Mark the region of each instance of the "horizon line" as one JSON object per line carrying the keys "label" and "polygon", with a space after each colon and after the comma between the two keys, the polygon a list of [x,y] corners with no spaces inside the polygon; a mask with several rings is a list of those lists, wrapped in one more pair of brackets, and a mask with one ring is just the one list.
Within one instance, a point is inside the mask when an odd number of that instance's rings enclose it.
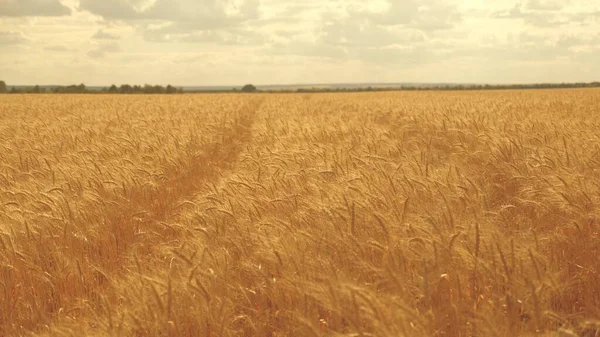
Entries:
{"label": "horizon line", "polygon": [[174,87],[188,88],[192,87],[196,88],[200,88],[204,87],[208,88],[212,87],[233,88],[242,87],[247,84],[252,84],[257,87],[284,87],[307,86],[333,86],[348,85],[352,86],[365,85],[450,85],[492,85],[496,86],[517,85],[562,84],[589,83],[598,83],[600,80],[592,81],[557,81],[535,82],[324,82],[306,83],[272,84],[255,84],[251,82],[243,84],[228,85],[226,84],[216,84],[212,85],[208,84],[196,85],[174,85],[169,83],[163,84],[152,84],[148,83],[140,84],[130,84],[126,82],[118,84],[112,83],[107,85],[91,84],[85,84],[85,82],[65,84],[11,84],[5,81],[7,87],[35,87],[36,85],[42,87],[59,87],[84,84],[87,87],[107,87],[123,85],[164,85],[162,86],[170,85]]}

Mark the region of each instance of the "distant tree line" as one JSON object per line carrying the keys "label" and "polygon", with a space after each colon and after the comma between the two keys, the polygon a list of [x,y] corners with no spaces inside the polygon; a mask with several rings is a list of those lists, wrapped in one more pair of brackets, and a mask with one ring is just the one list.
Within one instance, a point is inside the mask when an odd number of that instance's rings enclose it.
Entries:
{"label": "distant tree line", "polygon": [[63,93],[87,93],[89,92],[87,88],[84,84],[64,86],[46,87],[42,87],[38,85],[31,87],[11,87],[10,91],[4,82],[0,81],[0,93]]}
{"label": "distant tree line", "polygon": [[[59,86],[52,89],[51,88],[51,92],[56,93],[87,93],[88,91],[87,87],[83,84],[78,84],[80,85]],[[43,91],[35,91],[34,89],[34,93],[39,93]],[[33,89],[38,88],[40,87],[36,85]]]}
{"label": "distant tree line", "polygon": [[135,85],[124,84],[119,87],[113,84],[108,88],[101,89],[103,93],[121,94],[170,94],[183,93],[183,88],[177,88],[173,86],[169,85],[165,87],[158,85],[149,85],[147,84],[143,86]]}
{"label": "distant tree line", "polygon": [[[558,83],[525,84],[503,85],[491,85],[487,84],[483,85],[465,85],[455,84],[441,85],[419,86],[379,87],[372,87],[340,88],[342,87],[334,88],[321,87],[309,88],[299,88],[295,90],[295,92],[302,93],[325,92],[359,92],[382,91],[417,91],[464,90],[507,90],[516,89],[520,90],[527,89],[549,89],[572,88],[595,88],[600,87],[600,82],[593,82],[589,83]],[[293,90],[283,90],[283,92],[293,92]],[[279,92],[276,90],[270,90],[269,92]]]}
{"label": "distant tree line", "polygon": [[[442,85],[416,86],[392,86],[388,87],[382,86],[374,87],[370,86],[366,87],[345,88],[341,87],[321,87],[289,89],[258,90],[253,84],[248,84],[244,86],[239,91],[236,87],[229,90],[207,90],[189,91],[194,93],[231,92],[246,92],[291,93],[295,92],[302,93],[333,92],[359,92],[382,91],[420,91],[443,90],[478,90],[541,89],[578,88],[587,88],[600,87],[600,81],[588,83],[558,83],[524,84],[502,85],[477,84],[469,85],[454,84]],[[91,90],[83,84],[75,85],[63,86],[41,87],[38,85],[31,87],[11,87],[10,90],[4,81],[0,81],[0,93],[97,93],[120,94],[170,94],[183,93],[184,91],[182,87],[177,88],[170,85],[164,87],[160,85],[151,85],[147,84],[143,86],[124,84],[118,87],[115,84],[101,89]]]}
{"label": "distant tree line", "polygon": [[42,87],[38,85],[31,87],[11,87],[10,90],[4,81],[0,81],[0,93],[80,93],[100,93],[123,94],[170,94],[183,93],[183,88],[179,88],[169,85],[165,87],[158,85],[143,85],[145,86],[124,84],[119,87],[115,85],[103,88],[100,90],[91,90],[84,84],[64,86],[54,86]]}

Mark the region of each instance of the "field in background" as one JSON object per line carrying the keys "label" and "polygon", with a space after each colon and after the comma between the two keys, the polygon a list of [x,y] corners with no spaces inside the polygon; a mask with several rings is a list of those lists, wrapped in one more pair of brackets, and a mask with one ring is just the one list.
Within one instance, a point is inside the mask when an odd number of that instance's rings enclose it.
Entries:
{"label": "field in background", "polygon": [[0,336],[336,336],[600,336],[600,90],[581,90],[458,92],[413,92],[349,94],[124,96],[78,95],[0,96]]}

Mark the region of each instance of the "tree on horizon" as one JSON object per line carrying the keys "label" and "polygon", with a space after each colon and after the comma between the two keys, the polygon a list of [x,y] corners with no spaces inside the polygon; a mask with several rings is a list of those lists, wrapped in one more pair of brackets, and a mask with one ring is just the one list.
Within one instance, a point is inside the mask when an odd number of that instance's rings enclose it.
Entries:
{"label": "tree on horizon", "polygon": [[128,94],[133,93],[133,87],[131,85],[127,84],[122,84],[119,89],[119,92],[122,93]]}
{"label": "tree on horizon", "polygon": [[8,89],[6,83],[4,81],[0,81],[0,93],[7,93],[8,91]]}
{"label": "tree on horizon", "polygon": [[257,90],[257,89],[254,85],[250,84],[247,84],[243,86],[241,90],[243,92],[256,92]]}
{"label": "tree on horizon", "polygon": [[174,87],[169,84],[168,84],[166,88],[166,93],[168,94],[172,94],[177,93],[177,88]]}

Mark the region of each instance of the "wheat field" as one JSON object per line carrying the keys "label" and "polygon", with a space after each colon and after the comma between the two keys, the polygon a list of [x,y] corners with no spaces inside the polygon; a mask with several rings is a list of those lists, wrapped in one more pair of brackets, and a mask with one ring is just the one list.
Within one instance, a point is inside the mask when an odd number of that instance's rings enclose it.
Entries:
{"label": "wheat field", "polygon": [[600,90],[575,90],[357,93],[337,94],[229,94],[158,96],[131,95],[0,95],[0,336],[519,336],[600,337]]}

